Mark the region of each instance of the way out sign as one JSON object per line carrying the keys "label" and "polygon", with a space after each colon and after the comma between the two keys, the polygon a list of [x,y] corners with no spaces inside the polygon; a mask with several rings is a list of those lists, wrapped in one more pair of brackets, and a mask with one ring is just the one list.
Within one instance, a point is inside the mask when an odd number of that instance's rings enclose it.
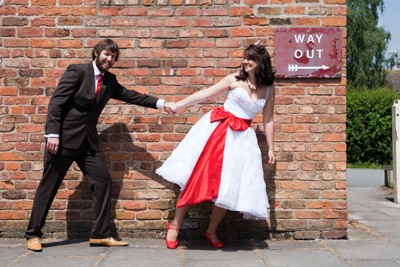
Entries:
{"label": "way out sign", "polygon": [[336,78],[341,77],[342,67],[342,58],[341,54],[342,47],[341,43],[342,39],[340,28],[277,28],[275,32],[275,65],[277,78]]}

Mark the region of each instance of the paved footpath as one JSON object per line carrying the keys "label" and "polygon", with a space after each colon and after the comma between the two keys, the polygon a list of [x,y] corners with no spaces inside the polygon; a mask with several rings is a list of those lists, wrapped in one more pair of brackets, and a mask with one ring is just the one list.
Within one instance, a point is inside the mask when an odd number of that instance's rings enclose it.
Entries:
{"label": "paved footpath", "polygon": [[[350,223],[348,240],[317,240],[307,241],[285,240],[265,240],[234,242],[226,242],[226,248],[219,250],[214,250],[203,240],[186,242],[176,250],[168,250],[165,246],[164,240],[131,239],[128,247],[113,248],[101,247],[89,247],[88,241],[78,240],[44,240],[44,250],[40,254],[26,250],[26,243],[24,239],[10,239],[0,238],[0,266],[13,266],[44,267],[48,266],[103,267],[137,266],[141,267],[176,266],[180,267],[193,266],[205,267],[209,266],[250,267],[268,266],[301,267],[307,266],[316,267],[338,267],[342,266],[379,267],[400,266],[400,204],[393,203],[393,195],[391,191],[371,184],[364,186],[359,183],[352,183],[349,178],[348,199],[349,219]],[[379,178],[379,183],[384,180]]]}

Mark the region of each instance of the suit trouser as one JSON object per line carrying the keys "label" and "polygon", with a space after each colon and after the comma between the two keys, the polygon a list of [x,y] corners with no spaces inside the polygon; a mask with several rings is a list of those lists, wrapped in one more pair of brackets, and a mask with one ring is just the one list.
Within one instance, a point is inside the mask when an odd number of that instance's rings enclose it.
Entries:
{"label": "suit trouser", "polygon": [[70,149],[60,148],[56,155],[50,154],[46,148],[44,163],[44,172],[35,195],[31,216],[25,236],[28,239],[34,237],[41,237],[43,234],[41,230],[45,223],[46,217],[57,192],[70,166],[71,166],[74,160],[78,165],[88,181],[92,194],[95,219],[90,236],[92,238],[101,238],[110,237],[111,189],[111,177],[108,172],[103,154],[98,151],[91,150],[86,140],[79,149]]}

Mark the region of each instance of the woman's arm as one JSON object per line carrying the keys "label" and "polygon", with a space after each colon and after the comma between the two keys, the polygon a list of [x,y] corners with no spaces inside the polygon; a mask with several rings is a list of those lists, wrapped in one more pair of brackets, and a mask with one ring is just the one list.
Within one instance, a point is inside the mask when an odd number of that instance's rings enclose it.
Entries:
{"label": "woman's arm", "polygon": [[232,74],[225,77],[220,81],[214,85],[204,90],[198,91],[178,102],[177,103],[178,107],[187,107],[204,101],[211,98],[216,97],[228,91],[231,87],[232,82],[236,80],[234,76],[238,74]]}
{"label": "woman's arm", "polygon": [[275,93],[275,89],[272,85],[271,91],[272,90],[271,94],[268,99],[267,102],[264,107],[263,112],[263,122],[264,130],[266,135],[266,139],[268,148],[268,163],[270,164],[274,164],[276,159],[275,157],[274,150],[274,119],[273,117],[274,113]]}

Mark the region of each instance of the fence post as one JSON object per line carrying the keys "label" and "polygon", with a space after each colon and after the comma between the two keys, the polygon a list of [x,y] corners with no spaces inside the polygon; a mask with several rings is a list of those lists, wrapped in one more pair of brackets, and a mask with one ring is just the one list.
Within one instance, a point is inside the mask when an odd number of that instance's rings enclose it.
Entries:
{"label": "fence post", "polygon": [[394,104],[392,107],[392,140],[393,162],[392,167],[393,165],[393,170],[394,192],[394,201],[395,203],[399,203],[400,199],[400,183],[399,179],[400,169],[400,162],[399,164],[400,156],[400,142],[399,138],[400,132],[400,101],[395,99]]}

